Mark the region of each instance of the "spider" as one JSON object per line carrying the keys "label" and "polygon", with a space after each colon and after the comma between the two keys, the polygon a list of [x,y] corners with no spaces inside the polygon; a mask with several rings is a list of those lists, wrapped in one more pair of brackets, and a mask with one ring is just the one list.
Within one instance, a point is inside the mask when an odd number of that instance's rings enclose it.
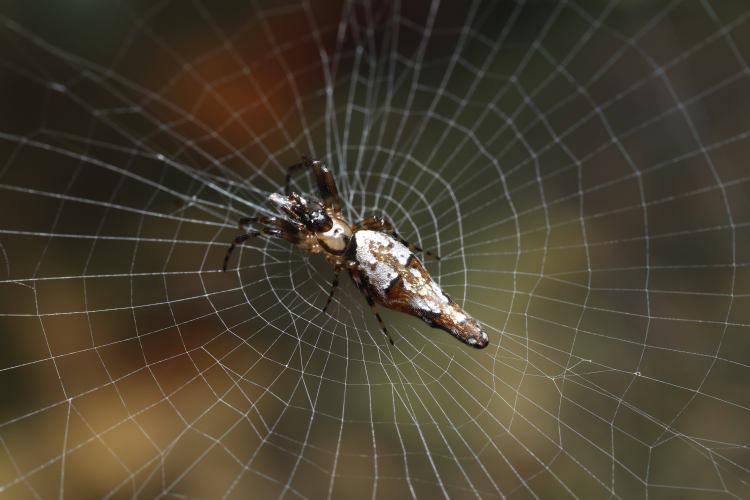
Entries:
{"label": "spider", "polygon": [[[488,346],[488,337],[476,320],[462,310],[451,297],[442,291],[440,287],[430,276],[413,252],[423,253],[439,260],[439,257],[410,243],[397,234],[392,225],[382,217],[370,217],[352,225],[345,222],[336,185],[329,169],[320,162],[303,157],[301,162],[288,167],[285,184],[285,195],[274,193],[269,196],[269,201],[284,217],[246,217],[239,220],[240,230],[252,225],[263,226],[256,230],[252,230],[238,236],[227,249],[223,267],[225,272],[232,251],[247,240],[261,235],[278,237],[312,253],[324,252],[326,260],[334,266],[334,277],[330,293],[322,312],[326,312],[338,285],[340,272],[345,269],[366,300],[392,346],[393,341],[375,305],[376,302],[390,309],[407,313],[421,319],[430,326],[443,329],[458,339],[473,347],[482,348]],[[293,172],[304,169],[313,169],[322,201],[311,201],[296,193],[290,193],[290,182]]]}

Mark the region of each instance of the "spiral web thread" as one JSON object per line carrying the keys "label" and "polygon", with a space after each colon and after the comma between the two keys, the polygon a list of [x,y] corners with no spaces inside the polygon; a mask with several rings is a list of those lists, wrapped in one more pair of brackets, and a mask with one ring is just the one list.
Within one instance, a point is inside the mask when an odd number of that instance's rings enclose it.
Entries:
{"label": "spiral web thread", "polygon": [[[0,139],[0,496],[16,497],[196,497],[299,496],[614,497],[750,496],[750,321],[748,121],[743,107],[749,96],[750,11],[743,2],[376,2],[244,4],[164,1],[145,7],[128,4],[5,6],[0,23],[4,93]],[[242,216],[272,214],[266,197],[280,190],[287,168],[304,154],[325,161],[333,170],[350,223],[375,214],[388,218],[405,238],[442,256],[441,262],[424,260],[432,276],[490,333],[490,347],[476,351],[413,318],[380,309],[397,344],[391,348],[355,287],[344,278],[327,315],[321,312],[334,273],[321,256],[305,253],[277,239],[253,239],[235,251],[226,274],[219,267]],[[304,174],[294,178],[294,190],[314,195],[314,180]]]}

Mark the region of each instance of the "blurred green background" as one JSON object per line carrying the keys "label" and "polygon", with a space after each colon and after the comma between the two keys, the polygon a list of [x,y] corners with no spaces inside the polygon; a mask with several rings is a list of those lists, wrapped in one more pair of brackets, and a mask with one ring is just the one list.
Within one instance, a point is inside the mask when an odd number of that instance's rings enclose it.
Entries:
{"label": "blurred green background", "polygon": [[[4,2],[0,11],[0,344],[0,496],[7,497],[435,497],[750,497],[750,322],[748,122],[750,13],[746,1],[496,2],[77,2]],[[391,348],[355,287],[344,278],[328,316],[321,314],[333,272],[324,259],[276,241],[255,240],[234,253],[228,273],[219,271],[227,245],[237,234],[237,218],[269,212],[267,195],[280,189],[287,167],[303,155],[324,159],[334,171],[350,222],[375,214],[388,217],[406,238],[443,255],[441,262],[425,262],[433,277],[487,328],[491,346],[476,351],[406,315],[380,310],[397,344]],[[312,194],[314,181],[303,174],[294,189]]]}

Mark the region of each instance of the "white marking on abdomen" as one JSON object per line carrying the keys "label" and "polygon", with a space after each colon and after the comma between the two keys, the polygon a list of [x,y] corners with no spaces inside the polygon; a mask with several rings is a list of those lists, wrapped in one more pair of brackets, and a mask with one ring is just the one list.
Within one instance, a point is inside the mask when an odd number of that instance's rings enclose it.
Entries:
{"label": "white marking on abdomen", "polygon": [[381,232],[366,230],[355,231],[357,260],[371,285],[381,296],[385,296],[385,291],[394,279],[400,275],[399,270],[395,269],[390,263],[384,261],[379,255],[386,255],[402,266],[407,263],[411,254],[408,248],[393,238]]}

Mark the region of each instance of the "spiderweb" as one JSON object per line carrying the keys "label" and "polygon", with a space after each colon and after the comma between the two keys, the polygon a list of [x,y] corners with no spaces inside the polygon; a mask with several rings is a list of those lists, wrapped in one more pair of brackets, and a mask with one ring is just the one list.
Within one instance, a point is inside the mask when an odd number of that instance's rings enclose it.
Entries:
{"label": "spiderweb", "polygon": [[[4,4],[1,20],[3,98],[0,117],[0,494],[9,497],[108,497],[548,496],[750,496],[750,315],[750,182],[748,134],[750,11],[744,1],[582,2],[281,2],[35,3]],[[240,216],[271,214],[266,196],[280,190],[287,167],[304,154],[326,161],[335,175],[349,222],[384,215],[409,240],[442,256],[425,264],[435,279],[486,328],[491,345],[476,351],[406,315],[380,310],[397,344],[389,346],[363,298],[345,278],[327,314],[321,313],[334,274],[324,259],[274,239],[256,239],[237,249],[225,274],[219,268]],[[299,175],[293,189],[314,194],[311,176]]]}

